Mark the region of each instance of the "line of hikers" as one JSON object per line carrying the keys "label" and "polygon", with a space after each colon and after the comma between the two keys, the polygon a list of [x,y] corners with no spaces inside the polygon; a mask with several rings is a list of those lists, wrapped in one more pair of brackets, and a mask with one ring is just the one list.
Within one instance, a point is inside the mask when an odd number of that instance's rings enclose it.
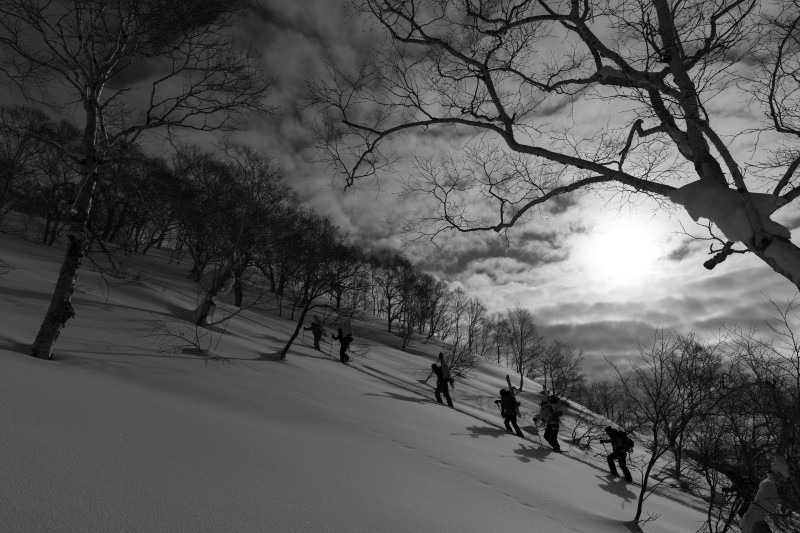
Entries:
{"label": "line of hikers", "polygon": [[[560,399],[554,394],[541,401],[539,414],[533,418],[534,424],[542,423],[545,427],[544,440],[557,452],[561,452],[558,436],[560,425],[560,417],[564,414],[559,408]],[[626,457],[632,446],[632,441],[626,434],[609,426],[605,430],[609,438],[599,442],[612,444],[612,453],[607,456],[610,473],[615,476],[619,475],[615,463],[618,463],[626,481],[631,482],[632,478],[626,463]],[[437,363],[431,364],[431,371],[423,382],[427,383],[432,376],[436,375],[436,385],[434,393],[437,402],[453,408],[453,403],[448,389],[454,386],[454,380],[450,374],[450,370],[444,359],[444,354],[440,351]],[[494,401],[499,407],[506,431],[525,438],[517,422],[520,412],[520,403],[516,398],[516,389],[510,386],[510,390],[500,389],[500,399]],[[331,337],[340,342],[339,360],[344,363],[350,361],[348,350],[353,338],[351,334],[345,334],[342,328],[338,328],[337,333]],[[315,349],[321,351],[320,342],[324,331],[321,320],[315,316],[310,326],[303,329],[312,331]]]}
{"label": "line of hikers", "polygon": [[[560,400],[556,395],[551,395],[546,399],[541,401],[539,414],[533,420],[535,424],[541,423],[545,426],[544,439],[556,452],[561,452],[558,436],[560,425],[560,417],[564,414],[558,407]],[[599,441],[612,444],[612,453],[607,456],[610,472],[615,476],[619,475],[614,462],[618,463],[626,481],[631,482],[632,478],[626,463],[626,456],[633,444],[626,434],[609,426],[605,430],[610,439]],[[427,383],[432,376],[436,375],[436,385],[434,393],[437,402],[453,408],[453,403],[448,389],[454,386],[454,380],[450,374],[450,370],[444,359],[444,354],[440,352],[438,358],[438,364],[432,363],[430,372],[424,382]],[[499,406],[506,431],[525,438],[516,420],[520,415],[519,408],[521,404],[516,398],[516,389],[512,386],[510,390],[500,389],[500,399],[494,402]],[[350,360],[347,352],[353,339],[352,335],[345,333],[339,328],[332,338],[340,341],[340,360],[344,363]],[[321,351],[320,342],[323,332],[321,321],[316,316],[314,321],[304,330],[311,330],[314,338],[314,348]]]}
{"label": "line of hikers", "polygon": [[[723,489],[723,493],[736,492],[742,502],[737,512],[741,522],[742,533],[767,533],[771,531],[766,521],[766,517],[777,512],[779,499],[776,481],[789,476],[789,470],[785,458],[776,457],[767,476],[757,487],[740,476],[733,470],[725,471],[734,485]],[[611,476],[618,477],[620,470],[626,482],[632,482],[632,476],[627,466],[627,454],[633,451],[634,443],[627,433],[608,425],[604,430],[608,438],[599,440],[604,444],[611,444],[612,450],[606,457]],[[562,412],[559,408],[560,400],[557,395],[553,394],[541,401],[539,414],[533,420],[535,424],[541,422],[545,427],[544,438],[554,451],[561,452],[558,436]],[[494,401],[499,406],[506,430],[522,438],[524,435],[517,422],[520,412],[520,403],[516,398],[516,388],[509,384],[509,390],[500,389],[500,399]],[[427,382],[434,373],[437,377],[435,395],[437,402],[441,404],[444,396],[449,407],[454,407],[448,390],[454,383],[441,351],[439,357],[439,364],[431,364],[432,371],[423,382]]]}
{"label": "line of hikers", "polygon": [[[613,451],[607,456],[607,460],[610,472],[615,478],[619,476],[615,461],[619,466],[625,480],[630,483],[633,479],[627,467],[627,455],[633,448],[633,442],[625,432],[609,426],[604,429],[609,439],[600,440],[601,443],[610,443]],[[558,437],[560,426],[560,419],[563,413],[559,408],[560,400],[557,395],[552,394],[541,401],[538,415],[533,418],[534,424],[540,423],[545,427],[544,436],[545,441],[557,452],[562,452]],[[521,438],[525,437],[517,422],[520,412],[521,403],[516,399],[516,387],[499,390],[500,399],[494,401],[499,407],[506,430],[510,433],[514,433]],[[443,368],[447,369],[442,353],[439,353],[439,365],[433,364],[432,368],[437,377],[437,386],[435,395],[438,402],[443,403],[440,394],[444,395],[449,406],[454,407],[448,392],[448,383],[453,384],[453,378],[447,380],[443,378]]]}
{"label": "line of hikers", "polygon": [[[617,462],[627,482],[632,482],[632,477],[626,463],[627,454],[633,449],[633,442],[624,432],[609,426],[604,429],[609,438],[600,440],[601,443],[611,443],[613,452],[606,456],[610,472],[614,477],[619,476],[615,463]],[[539,414],[533,420],[535,424],[540,422],[545,426],[544,439],[556,452],[562,452],[558,439],[558,432],[560,428],[560,419],[563,413],[559,408],[560,400],[557,395],[551,394],[545,399],[541,401]],[[511,390],[500,389],[500,399],[495,401],[500,407],[506,430],[511,434],[512,428],[519,437],[525,438],[516,421],[519,414],[520,402],[516,400],[515,388],[511,386]]]}
{"label": "line of hikers", "polygon": [[[766,516],[777,511],[778,497],[776,479],[789,478],[789,471],[785,459],[775,458],[766,478],[757,485],[734,470],[729,468],[725,472],[733,485],[722,489],[723,494],[735,493],[739,502],[736,513],[740,518],[743,533],[767,533],[771,531],[765,520]],[[611,444],[612,452],[606,456],[610,474],[619,478],[618,464],[626,482],[632,482],[632,477],[627,465],[627,456],[634,446],[632,439],[623,431],[607,426],[604,431],[609,438],[599,440],[604,444]],[[545,427],[544,440],[557,452],[561,452],[558,436],[562,411],[558,409],[560,401],[557,395],[552,394],[541,401],[539,414],[533,418],[534,424],[542,423]],[[516,387],[510,386],[509,390],[503,389],[499,391],[500,399],[494,401],[499,407],[506,430],[522,438],[525,437],[517,422],[521,404],[516,398]],[[437,364],[433,363],[425,383],[435,374],[436,386],[434,393],[437,402],[453,408],[453,403],[448,389],[454,388],[454,380],[445,361],[444,354],[440,351]],[[348,350],[353,338],[351,334],[344,334],[342,327],[331,337],[340,342],[340,360],[344,363],[350,361]],[[310,326],[303,328],[312,332],[315,350],[321,351],[320,342],[324,332],[322,322],[316,315]]]}

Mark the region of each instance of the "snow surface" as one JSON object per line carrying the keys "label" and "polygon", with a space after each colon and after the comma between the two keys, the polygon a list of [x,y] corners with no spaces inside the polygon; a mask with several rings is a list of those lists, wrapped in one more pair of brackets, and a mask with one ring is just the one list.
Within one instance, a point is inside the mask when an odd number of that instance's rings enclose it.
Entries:
{"label": "snow surface", "polygon": [[[313,351],[309,334],[294,345],[285,363],[276,359],[294,324],[266,313],[246,312],[232,321],[213,353],[227,359],[184,353],[162,353],[151,324],[159,316],[189,316],[196,305],[195,290],[182,272],[156,254],[138,259],[139,281],[118,281],[111,290],[99,283],[99,275],[86,269],[80,275],[74,301],[78,315],[61,334],[54,362],[24,356],[44,313],[63,252],[0,235],[0,259],[16,268],[0,279],[0,532],[80,531],[465,532],[559,532],[596,533],[632,531],[638,487],[607,476],[602,448],[587,452],[564,443],[565,455],[553,453],[535,438],[524,440],[504,432],[494,403],[507,370],[487,362],[470,379],[457,379],[453,410],[434,402],[431,385],[422,384],[439,349],[417,343],[406,353],[393,349],[400,341],[382,331],[383,323],[354,321],[356,347],[366,353],[345,366],[326,353]],[[700,501],[674,499],[656,494],[645,501],[645,512],[661,516],[643,527],[650,533],[696,531],[703,520]],[[522,392],[525,427],[538,402],[538,391]]]}

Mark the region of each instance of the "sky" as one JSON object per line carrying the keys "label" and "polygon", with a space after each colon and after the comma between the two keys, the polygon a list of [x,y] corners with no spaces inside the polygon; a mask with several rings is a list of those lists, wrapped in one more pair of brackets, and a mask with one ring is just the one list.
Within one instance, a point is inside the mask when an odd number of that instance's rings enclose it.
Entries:
{"label": "sky", "polygon": [[[796,288],[751,256],[734,255],[711,272],[701,266],[708,258],[708,243],[690,238],[687,234],[704,235],[704,229],[679,210],[666,211],[646,198],[634,201],[609,195],[571,195],[568,205],[543,211],[524,225],[509,232],[507,238],[493,233],[449,234],[434,247],[419,241],[409,245],[409,236],[402,231],[407,221],[432,208],[424,197],[403,196],[398,180],[384,179],[345,190],[343,181],[328,174],[311,146],[314,111],[303,107],[306,81],[326,76],[324,57],[332,57],[345,64],[356,61],[374,38],[374,30],[345,14],[339,1],[262,0],[245,33],[262,54],[266,70],[276,81],[273,96],[279,109],[274,117],[253,123],[240,138],[264,145],[282,161],[289,181],[304,201],[335,220],[356,241],[368,246],[406,246],[406,253],[422,267],[485,301],[490,311],[502,312],[518,303],[532,310],[543,335],[574,344],[586,353],[588,371],[601,371],[603,357],[628,357],[635,354],[638,342],[648,343],[657,327],[712,338],[730,324],[763,327],[771,312],[770,298],[781,304],[796,294]],[[718,100],[714,104],[724,109],[725,125],[741,129],[752,117],[745,108]],[[774,218],[790,228],[800,227],[800,212],[779,212]],[[429,138],[410,138],[407,151],[430,150]]]}
{"label": "sky", "polygon": [[[713,338],[725,325],[762,326],[771,313],[770,298],[780,303],[797,294],[796,288],[751,256],[734,255],[711,272],[701,266],[708,258],[708,244],[686,236],[705,232],[681,210],[666,211],[646,198],[631,201],[630,197],[572,194],[567,201],[541,211],[505,236],[492,233],[448,234],[433,246],[403,230],[409,220],[430,213],[433,207],[427,197],[404,194],[401,184],[393,175],[345,189],[343,180],[329,173],[314,148],[315,109],[308,107],[307,83],[325,79],[327,57],[347,66],[357,64],[377,40],[375,28],[349,16],[343,10],[344,0],[257,0],[240,23],[240,39],[260,54],[265,74],[274,80],[270,101],[276,109],[272,115],[245,117],[235,138],[271,155],[283,166],[287,182],[296,190],[301,200],[319,212],[332,218],[355,242],[366,248],[401,247],[418,266],[481,299],[492,312],[502,312],[519,304],[532,310],[544,337],[569,342],[585,352],[589,373],[608,370],[602,359],[635,356],[639,342],[647,343],[658,327]],[[752,113],[736,102],[726,101],[723,93],[712,103],[731,131],[742,131],[753,119]],[[410,136],[403,139],[405,154],[436,154],[439,148],[458,149],[457,138]],[[775,218],[791,229],[800,228],[800,213],[779,211]],[[581,124],[591,124],[596,117],[591,106],[583,106]],[[398,169],[400,176],[414,172],[406,159]]]}
{"label": "sky", "polygon": [[[277,358],[295,325],[292,321],[249,309],[216,330],[206,355],[177,348],[186,338],[157,336],[153,321],[187,319],[196,307],[195,286],[161,249],[132,259],[130,268],[140,274],[136,279],[118,280],[109,289],[97,271],[83,270],[73,301],[78,314],[61,333],[53,362],[29,357],[24,349],[34,336],[59,266],[60,251],[5,234],[0,236],[3,259],[12,269],[0,277],[4,305],[0,306],[0,420],[0,523],[5,531],[121,531],[430,532],[509,531],[611,533],[631,530],[642,471],[632,466],[633,484],[608,476],[602,444],[579,449],[568,442],[575,415],[569,409],[562,418],[561,443],[564,453],[558,455],[529,434],[524,440],[504,432],[494,403],[508,370],[484,360],[471,378],[456,378],[452,409],[434,402],[431,385],[422,383],[438,347],[415,343],[407,353],[391,347],[398,339],[384,333],[380,323],[354,321],[354,362],[342,365],[325,338],[323,354],[314,350],[310,337],[297,339],[285,362]],[[700,529],[703,501],[665,488],[645,501],[644,514],[659,516],[643,526],[646,533],[683,533]],[[524,428],[542,395],[528,387],[520,396]],[[631,457],[631,464],[641,462],[642,444]]]}

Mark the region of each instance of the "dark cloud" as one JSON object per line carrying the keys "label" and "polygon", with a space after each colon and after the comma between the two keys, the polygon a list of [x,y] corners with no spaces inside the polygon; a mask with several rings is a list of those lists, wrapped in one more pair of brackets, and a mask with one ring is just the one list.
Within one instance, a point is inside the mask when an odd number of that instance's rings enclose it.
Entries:
{"label": "dark cloud", "polygon": [[687,237],[680,240],[680,243],[667,254],[666,257],[667,261],[679,262],[687,258],[696,254],[700,245],[696,240]]}
{"label": "dark cloud", "polygon": [[511,242],[502,235],[491,232],[472,234],[465,238],[461,236],[457,243],[445,242],[437,254],[433,254],[426,258],[421,267],[440,272],[447,277],[468,272],[484,273],[493,278],[495,273],[493,267],[498,263],[491,263],[492,259],[509,259],[516,263],[519,271],[531,269],[542,265],[563,260],[566,256],[566,251],[560,248],[558,237],[555,233],[546,231],[528,230],[517,234]]}
{"label": "dark cloud", "polygon": [[577,100],[582,99],[582,94],[566,96],[559,100],[554,100],[541,105],[537,106],[535,112],[536,116],[540,118],[545,118],[555,116],[562,116],[575,104]]}
{"label": "dark cloud", "polygon": [[603,321],[575,324],[564,323],[539,325],[539,331],[548,339],[557,339],[575,346],[583,351],[584,359],[582,370],[592,380],[612,379],[617,375],[608,361],[614,362],[623,372],[629,367],[628,361],[636,359],[639,354],[639,344],[645,345],[653,340],[656,330],[650,323],[636,320],[620,320],[618,321]]}
{"label": "dark cloud", "polygon": [[577,324],[573,323],[543,324],[539,327],[540,332],[548,338],[562,340],[583,349],[587,355],[600,356],[605,353],[628,354],[638,353],[637,346],[640,341],[646,342],[653,337],[656,329],[651,323],[637,320],[609,320]]}
{"label": "dark cloud", "polygon": [[579,202],[578,198],[579,194],[567,194],[565,195],[560,195],[547,202],[547,207],[550,214],[557,215],[562,214],[577,206]]}
{"label": "dark cloud", "polygon": [[305,40],[310,40],[322,46],[330,45],[336,41],[336,36],[331,25],[342,19],[344,14],[340,2],[330,1],[311,1],[297,2],[282,0],[260,0],[247,2],[250,16],[244,23],[243,28],[249,32],[254,41],[268,46],[279,40],[281,49],[290,52],[283,40],[286,32],[293,33]]}

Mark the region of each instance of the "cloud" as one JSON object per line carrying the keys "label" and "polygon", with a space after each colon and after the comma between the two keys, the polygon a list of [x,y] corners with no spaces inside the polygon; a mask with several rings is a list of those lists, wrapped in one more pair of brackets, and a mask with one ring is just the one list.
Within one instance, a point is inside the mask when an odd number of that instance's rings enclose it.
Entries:
{"label": "cloud", "polygon": [[491,232],[467,235],[450,232],[442,244],[441,253],[431,255],[424,261],[422,267],[441,272],[447,277],[456,274],[485,273],[491,276],[498,271],[498,267],[509,267],[507,273],[515,271],[525,271],[543,264],[562,260],[565,256],[556,243],[554,232],[529,230],[515,240],[512,245],[504,236]]}
{"label": "cloud", "polygon": [[672,261],[679,262],[689,257],[697,255],[698,251],[701,247],[707,250],[707,248],[698,241],[689,237],[680,238],[678,246],[674,248],[665,256],[668,261]]}
{"label": "cloud", "polygon": [[[630,203],[631,195],[604,195],[593,192],[567,194],[535,211],[530,219],[507,234],[446,232],[436,248],[422,240],[406,242],[406,252],[418,265],[481,298],[492,311],[501,311],[519,302],[533,311],[544,334],[581,347],[587,355],[586,368],[601,374],[609,371],[603,357],[621,361],[638,354],[637,343],[650,341],[657,327],[712,337],[725,324],[761,325],[771,309],[762,292],[779,299],[797,292],[795,287],[750,256],[732,256],[711,272],[701,266],[708,257],[707,242],[690,239],[680,233],[679,221],[692,224],[683,212],[665,213],[661,205],[646,199]],[[401,195],[402,189],[395,181],[361,183],[357,188],[343,190],[343,182],[331,177],[315,160],[311,132],[315,112],[303,106],[307,81],[326,75],[325,58],[337,59],[344,65],[356,65],[366,57],[377,36],[345,16],[338,2],[266,0],[247,26],[247,39],[262,52],[265,69],[277,78],[274,99],[282,108],[279,116],[256,121],[250,135],[284,163],[288,180],[302,200],[349,232],[353,242],[366,247],[400,246],[407,221],[436,211],[430,197]],[[615,216],[619,224],[641,225],[652,230],[652,241],[662,253],[639,282],[615,284],[598,277],[596,260],[576,257],[579,246],[598,236],[599,227]],[[627,114],[630,103],[618,100],[563,99],[536,111],[549,117],[554,128],[565,128],[578,137],[595,133],[608,119],[609,107]],[[456,128],[433,129],[422,135],[398,135],[391,146],[400,156],[439,154],[460,149],[466,137]],[[743,131],[752,125],[753,113],[730,105],[727,94],[714,100],[716,118],[732,131]],[[800,228],[800,215],[797,210],[779,214],[788,221],[787,227]],[[469,208],[479,216],[492,217],[478,201],[471,198]],[[399,177],[414,175],[414,167],[403,163],[396,168]],[[631,249],[643,243],[630,242]]]}

